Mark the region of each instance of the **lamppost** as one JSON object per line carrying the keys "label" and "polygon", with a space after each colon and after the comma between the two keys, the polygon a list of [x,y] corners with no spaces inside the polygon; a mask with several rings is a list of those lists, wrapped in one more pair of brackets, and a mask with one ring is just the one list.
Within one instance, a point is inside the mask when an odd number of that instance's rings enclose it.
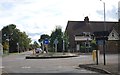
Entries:
{"label": "lamppost", "polygon": [[[103,44],[103,53],[104,61],[104,65],[106,65],[105,53],[106,47],[106,41],[104,39]],[[103,2],[104,10],[104,31],[106,31],[105,18],[106,20],[105,8],[105,2]],[[103,0],[99,0],[101,1]]]}
{"label": "lamppost", "polygon": [[[105,22],[106,18],[105,9],[105,2],[103,2],[104,10],[104,31],[106,31],[106,27]],[[99,0],[101,1],[103,0]]]}

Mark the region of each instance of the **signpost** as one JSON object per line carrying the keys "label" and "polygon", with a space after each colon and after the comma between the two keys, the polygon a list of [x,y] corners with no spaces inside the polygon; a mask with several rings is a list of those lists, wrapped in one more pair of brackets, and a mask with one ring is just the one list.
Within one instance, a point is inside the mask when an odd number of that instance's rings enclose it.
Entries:
{"label": "signpost", "polygon": [[97,44],[99,45],[103,45],[104,41],[102,40],[97,40]]}
{"label": "signpost", "polygon": [[65,42],[63,38],[63,54],[65,50]]}
{"label": "signpost", "polygon": [[106,65],[106,60],[105,56],[106,46],[106,40],[104,40],[103,45],[103,51],[104,61],[104,65]]}
{"label": "signpost", "polygon": [[[108,37],[106,36],[101,36],[103,37],[96,38],[98,46],[99,45],[103,45],[103,53],[104,61],[104,65],[106,65],[106,60],[105,56],[106,52],[105,53],[106,49],[106,40],[108,40]],[[96,56],[97,60],[96,58],[97,62],[96,60],[98,66],[98,51],[96,51]]]}
{"label": "signpost", "polygon": [[17,44],[18,54],[19,52],[19,43],[17,43]]}
{"label": "signpost", "polygon": [[49,40],[46,38],[43,42],[44,46],[45,45],[44,49],[46,50],[46,53],[48,53],[48,48]]}
{"label": "signpost", "polygon": [[49,44],[49,40],[47,39],[46,38],[43,42],[43,43],[48,45]]}
{"label": "signpost", "polygon": [[55,52],[57,52],[57,48],[58,40],[56,39],[54,40],[55,48]]}

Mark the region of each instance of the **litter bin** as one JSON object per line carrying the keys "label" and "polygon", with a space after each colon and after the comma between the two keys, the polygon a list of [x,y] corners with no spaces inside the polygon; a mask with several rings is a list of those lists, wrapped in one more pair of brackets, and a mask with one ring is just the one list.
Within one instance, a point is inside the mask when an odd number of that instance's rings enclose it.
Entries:
{"label": "litter bin", "polygon": [[92,54],[93,61],[96,61],[96,50],[94,50],[93,49]]}
{"label": "litter bin", "polygon": [[[92,51],[92,58],[93,58],[93,61],[97,61],[96,59],[97,59],[96,57],[96,54],[98,56],[98,62],[100,57],[100,51],[99,50],[94,50]],[[96,52],[96,51],[98,51]],[[96,53],[97,53],[97,54]]]}

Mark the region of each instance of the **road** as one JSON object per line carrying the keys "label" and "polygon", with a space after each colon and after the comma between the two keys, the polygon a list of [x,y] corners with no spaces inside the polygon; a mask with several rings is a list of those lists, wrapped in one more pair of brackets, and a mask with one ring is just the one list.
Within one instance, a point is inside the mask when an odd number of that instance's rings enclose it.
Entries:
{"label": "road", "polygon": [[90,61],[92,61],[92,56],[90,55],[81,55],[78,57],[66,58],[50,59],[25,59],[25,55],[26,56],[31,54],[31,52],[25,52],[23,53],[18,54],[14,54],[4,57],[3,56],[2,63],[1,69],[2,67],[3,72],[8,73],[97,73],[95,72],[86,70],[82,68],[77,67],[80,65],[78,64],[81,64],[94,63]]}

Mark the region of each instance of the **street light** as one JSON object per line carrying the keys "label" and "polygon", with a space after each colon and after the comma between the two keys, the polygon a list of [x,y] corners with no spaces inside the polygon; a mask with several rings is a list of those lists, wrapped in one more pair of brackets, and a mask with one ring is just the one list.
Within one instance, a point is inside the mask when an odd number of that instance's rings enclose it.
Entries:
{"label": "street light", "polygon": [[[103,2],[104,10],[104,31],[106,31],[105,21],[106,19],[105,8],[105,2]],[[99,0],[101,1],[103,0]]]}
{"label": "street light", "polygon": [[[103,46],[103,53],[104,61],[104,65],[106,65],[105,53],[106,47],[106,41],[104,39]],[[106,20],[105,8],[105,2],[103,2],[104,8],[104,31],[106,31],[105,18]],[[103,0],[99,0],[101,1]]]}

